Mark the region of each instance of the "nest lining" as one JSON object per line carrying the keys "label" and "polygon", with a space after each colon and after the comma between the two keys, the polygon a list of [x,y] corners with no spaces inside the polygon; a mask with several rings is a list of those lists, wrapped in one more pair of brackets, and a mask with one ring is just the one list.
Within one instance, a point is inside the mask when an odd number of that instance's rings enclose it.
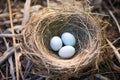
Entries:
{"label": "nest lining", "polygon": [[[26,48],[33,52],[33,53],[38,55],[38,58],[34,58],[34,56],[32,59],[36,60],[38,63],[35,64],[38,64],[36,65],[41,67],[40,63],[41,64],[45,66],[42,67],[45,67],[51,71],[51,72],[64,73],[68,73],[69,71],[69,74],[76,72],[88,65],[95,61],[96,56],[98,55],[100,44],[100,37],[99,26],[97,25],[95,20],[86,14],[82,14],[71,12],[61,12],[54,10],[51,11],[45,10],[45,14],[41,13],[38,15],[44,15],[38,18],[40,19],[34,23],[36,25],[33,25],[33,23],[29,23],[29,27],[26,27],[23,32],[25,36],[24,40],[25,42]],[[76,50],[75,56],[69,59],[61,59],[57,54],[56,56],[56,52],[52,51],[49,44],[50,44],[50,39],[54,36],[59,36],[64,32],[69,32],[73,34],[77,40],[77,42],[75,46],[74,46]],[[40,59],[39,62],[38,62],[38,59]]]}

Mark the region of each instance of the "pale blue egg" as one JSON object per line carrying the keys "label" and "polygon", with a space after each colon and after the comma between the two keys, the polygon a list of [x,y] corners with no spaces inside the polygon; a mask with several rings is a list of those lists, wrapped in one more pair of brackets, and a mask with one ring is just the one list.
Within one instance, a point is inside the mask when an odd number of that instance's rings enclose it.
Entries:
{"label": "pale blue egg", "polygon": [[63,43],[62,42],[61,38],[57,36],[53,36],[55,37],[51,38],[50,42],[50,46],[52,50],[57,51],[61,48]]}
{"label": "pale blue egg", "polygon": [[68,32],[64,32],[61,37],[62,41],[63,41],[64,45],[68,45],[73,46],[76,44],[76,40],[73,34],[72,34]]}
{"label": "pale blue egg", "polygon": [[59,50],[58,55],[62,58],[71,58],[75,53],[75,48],[72,46],[65,46],[63,47]]}

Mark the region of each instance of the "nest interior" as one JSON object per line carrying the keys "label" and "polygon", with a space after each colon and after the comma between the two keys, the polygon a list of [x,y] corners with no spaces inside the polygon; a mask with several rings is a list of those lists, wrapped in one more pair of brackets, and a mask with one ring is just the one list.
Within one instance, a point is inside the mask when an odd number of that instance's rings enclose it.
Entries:
{"label": "nest interior", "polygon": [[[90,41],[94,39],[94,41],[97,34],[95,33],[97,33],[96,30],[97,32],[96,28],[91,25],[89,24],[91,23],[88,23],[82,20],[84,20],[84,17],[81,17],[81,16],[77,14],[72,14],[64,15],[60,14],[62,15],[57,15],[49,19],[49,18],[43,20],[41,24],[42,25],[41,29],[37,29],[39,30],[38,35],[41,37],[38,40],[39,42],[40,40],[43,45],[42,46],[49,52],[46,52],[50,55],[55,55],[58,53],[53,51],[52,51],[50,47],[50,39],[54,36],[61,36],[61,34],[65,32],[69,32],[73,34],[77,40],[77,42],[75,46],[76,51],[76,55],[81,53],[84,49],[86,49],[90,47],[90,43],[93,41]],[[57,56],[55,56],[58,58],[61,58]]]}
{"label": "nest interior", "polygon": [[[63,12],[65,11],[60,12],[59,10],[53,10],[51,11],[47,9],[47,10],[45,10],[39,14],[44,16],[39,16],[38,20],[36,20],[36,23],[29,23],[29,27],[26,27],[24,31],[24,37],[25,35],[24,41],[27,48],[35,54],[38,58],[32,57],[32,61],[36,61],[37,66],[41,67],[41,65],[47,69],[49,69],[49,71],[57,73],[68,73],[69,71],[69,75],[71,73],[77,72],[82,69],[86,67],[90,64],[95,61],[96,57],[97,56],[99,52],[100,42],[101,42],[100,37],[100,33],[99,26],[93,17],[92,17],[87,14],[82,13],[82,14],[74,12]],[[50,47],[50,39],[54,36],[59,36],[64,32],[69,32],[73,34],[77,40],[77,42],[75,46],[76,52],[74,56],[72,58],[68,59],[63,59],[56,55],[56,52],[52,51]],[[47,11],[47,13],[45,12]],[[39,58],[39,62],[38,60]]]}

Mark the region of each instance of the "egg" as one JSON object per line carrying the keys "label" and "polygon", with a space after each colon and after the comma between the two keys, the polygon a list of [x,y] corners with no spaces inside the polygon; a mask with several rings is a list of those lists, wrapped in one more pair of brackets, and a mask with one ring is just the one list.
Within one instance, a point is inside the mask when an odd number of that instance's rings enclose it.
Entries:
{"label": "egg", "polygon": [[72,36],[74,35],[68,32],[64,32],[61,36],[62,42],[63,40],[64,45],[68,45],[73,46],[76,44],[76,40],[74,36]]}
{"label": "egg", "polygon": [[65,46],[63,47],[59,50],[58,55],[62,58],[71,58],[75,53],[75,48],[72,46]]}
{"label": "egg", "polygon": [[53,36],[55,37],[51,38],[50,42],[50,46],[52,50],[57,51],[60,49],[61,49],[63,43],[62,42],[61,38],[57,36]]}

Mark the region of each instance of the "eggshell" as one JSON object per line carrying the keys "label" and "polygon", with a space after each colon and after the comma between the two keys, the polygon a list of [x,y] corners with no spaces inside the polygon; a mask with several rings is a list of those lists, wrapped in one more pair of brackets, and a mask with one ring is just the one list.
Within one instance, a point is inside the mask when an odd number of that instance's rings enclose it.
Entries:
{"label": "eggshell", "polygon": [[68,32],[64,32],[61,36],[62,42],[63,40],[64,45],[68,45],[73,46],[76,44],[76,40],[74,36],[72,36],[74,35]]}
{"label": "eggshell", "polygon": [[62,41],[60,37],[56,36],[54,36],[50,41],[50,46],[52,50],[57,51],[62,47]]}
{"label": "eggshell", "polygon": [[62,58],[68,58],[72,57],[75,53],[75,48],[72,46],[65,46],[63,47],[59,50],[58,55]]}

